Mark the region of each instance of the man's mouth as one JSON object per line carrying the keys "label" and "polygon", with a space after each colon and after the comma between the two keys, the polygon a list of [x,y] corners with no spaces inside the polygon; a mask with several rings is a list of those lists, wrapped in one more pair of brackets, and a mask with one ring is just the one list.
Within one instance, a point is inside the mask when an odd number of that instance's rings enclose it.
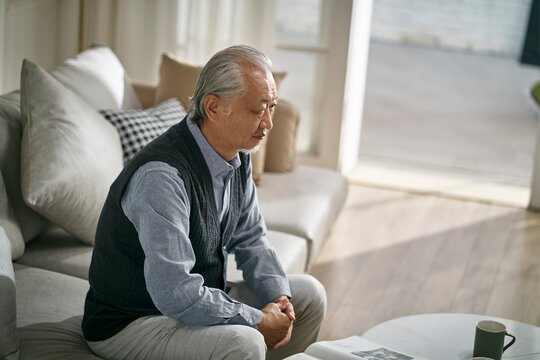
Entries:
{"label": "man's mouth", "polygon": [[257,133],[252,136],[260,141],[263,140],[266,134],[264,132],[262,133]]}

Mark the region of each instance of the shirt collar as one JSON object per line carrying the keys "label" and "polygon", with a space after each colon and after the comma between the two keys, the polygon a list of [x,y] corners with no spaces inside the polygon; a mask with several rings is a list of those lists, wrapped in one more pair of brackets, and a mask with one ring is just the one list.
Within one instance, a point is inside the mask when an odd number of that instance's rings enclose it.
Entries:
{"label": "shirt collar", "polygon": [[238,154],[229,162],[225,161],[213,148],[208,142],[198,125],[193,120],[193,111],[188,116],[187,120],[188,128],[195,139],[205,159],[211,175],[213,177],[219,176],[223,173],[232,171],[240,166],[241,162]]}

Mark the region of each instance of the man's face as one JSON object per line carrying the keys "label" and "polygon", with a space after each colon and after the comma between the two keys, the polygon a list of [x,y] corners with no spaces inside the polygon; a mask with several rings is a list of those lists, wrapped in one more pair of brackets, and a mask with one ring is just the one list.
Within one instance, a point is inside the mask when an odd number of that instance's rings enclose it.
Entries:
{"label": "man's face", "polygon": [[275,83],[271,74],[267,74],[259,70],[249,69],[245,69],[244,73],[245,85],[245,91],[241,94],[227,103],[225,103],[229,111],[224,114],[220,122],[219,127],[220,141],[225,148],[226,152],[235,154],[240,151],[250,151],[259,146],[267,131],[273,127],[271,117],[277,102],[277,92]]}

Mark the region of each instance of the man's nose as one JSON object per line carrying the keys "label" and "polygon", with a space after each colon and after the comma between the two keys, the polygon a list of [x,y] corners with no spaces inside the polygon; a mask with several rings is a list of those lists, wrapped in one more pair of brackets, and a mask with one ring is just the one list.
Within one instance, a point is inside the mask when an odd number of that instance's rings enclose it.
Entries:
{"label": "man's nose", "polygon": [[269,130],[271,130],[273,126],[273,123],[271,118],[272,116],[272,112],[269,110],[271,109],[266,109],[262,120],[260,126],[262,128]]}

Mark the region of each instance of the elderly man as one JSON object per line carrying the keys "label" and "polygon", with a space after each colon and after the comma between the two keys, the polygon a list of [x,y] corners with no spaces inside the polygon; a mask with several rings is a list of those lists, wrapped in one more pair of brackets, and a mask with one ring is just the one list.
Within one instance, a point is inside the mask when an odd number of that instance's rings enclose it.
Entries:
{"label": "elderly man", "polygon": [[[250,152],[258,147],[272,125],[271,117],[277,102],[277,93],[269,59],[259,51],[247,46],[234,46],[218,52],[204,67],[198,80],[192,102],[192,111],[186,118],[145,147],[129,162],[111,187],[99,221],[89,275],[90,289],[87,295],[82,328],[90,348],[98,355],[112,359],[260,359],[267,357],[280,358],[301,351],[316,340],[326,307],[324,287],[309,275],[286,276],[277,256],[265,237],[266,227],[258,206],[255,186],[251,178]],[[232,252],[245,281],[227,285],[225,275],[227,254]]]}

